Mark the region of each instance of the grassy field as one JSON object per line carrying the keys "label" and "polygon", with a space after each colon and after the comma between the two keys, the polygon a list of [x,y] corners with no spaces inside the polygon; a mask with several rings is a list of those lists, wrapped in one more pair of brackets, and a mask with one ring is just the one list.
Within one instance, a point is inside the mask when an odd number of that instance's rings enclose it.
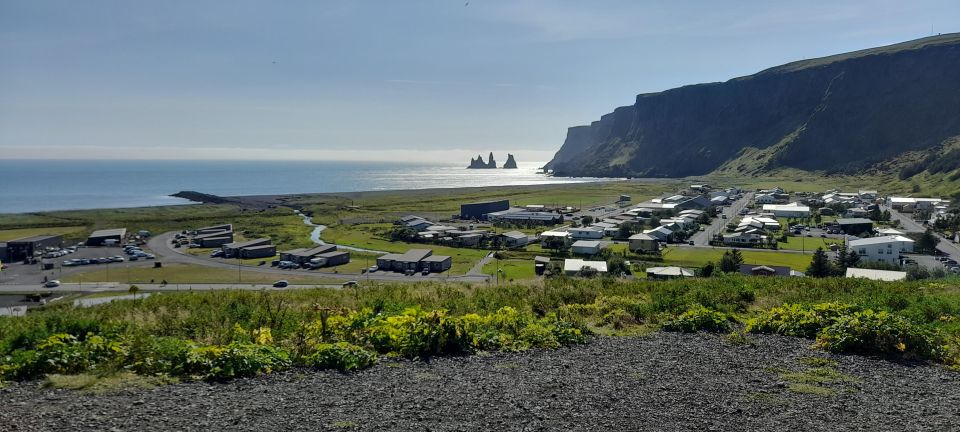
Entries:
{"label": "grassy field", "polygon": [[[786,266],[802,272],[806,270],[811,260],[811,254],[788,253],[768,251],[741,249],[745,264]],[[681,247],[666,248],[663,254],[664,264],[689,267],[699,267],[711,261],[717,264],[725,251],[720,249],[687,248]]]}
{"label": "grassy field", "polygon": [[488,262],[483,268],[483,273],[493,276],[495,275],[498,267],[502,270],[501,277],[501,283],[505,282],[510,282],[522,280],[532,279],[536,278],[533,259],[505,259],[498,262],[495,260]]}
{"label": "grassy field", "polygon": [[69,238],[72,234],[84,231],[86,228],[83,226],[61,226],[57,227],[33,228],[25,228],[4,230],[0,230],[0,242],[3,242],[38,235],[63,235]]}
{"label": "grassy field", "polygon": [[810,237],[788,236],[786,242],[778,242],[778,247],[782,249],[802,251],[811,252],[815,250],[819,247],[829,251],[829,244],[841,244],[842,242],[838,239],[814,237]]}
{"label": "grassy field", "polygon": [[164,279],[170,284],[236,283],[249,284],[269,284],[281,279],[287,280],[292,284],[336,284],[343,281],[319,276],[313,276],[309,273],[295,276],[274,274],[267,274],[250,271],[240,271],[238,279],[238,271],[197,265],[181,264],[167,264],[160,268],[146,268],[142,267],[130,268],[97,269],[92,271],[73,274],[63,277],[62,282],[78,283],[112,282],[131,283],[159,283]]}

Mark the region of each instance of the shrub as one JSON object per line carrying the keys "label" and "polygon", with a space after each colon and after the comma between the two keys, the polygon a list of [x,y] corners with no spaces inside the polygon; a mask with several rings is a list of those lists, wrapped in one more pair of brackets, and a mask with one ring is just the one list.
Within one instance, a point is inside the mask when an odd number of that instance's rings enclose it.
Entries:
{"label": "shrub", "polygon": [[664,325],[664,329],[670,331],[693,332],[701,331],[716,332],[725,332],[730,330],[731,317],[723,313],[702,306],[698,306],[688,310]]}
{"label": "shrub", "polygon": [[821,329],[832,324],[839,318],[856,310],[855,306],[835,303],[824,303],[810,306],[795,304],[787,304],[780,307],[776,307],[747,322],[745,331],[755,333],[776,334],[809,338],[815,338]]}
{"label": "shrub", "polygon": [[107,340],[102,336],[89,334],[82,340],[70,334],[64,333],[59,333],[50,336],[36,344],[34,349],[23,349],[17,350],[4,357],[0,367],[0,374],[4,376],[25,379],[35,378],[47,373],[73,374],[95,369],[108,364],[117,364],[125,357],[127,349],[121,342]]}
{"label": "shrub", "polygon": [[316,352],[306,359],[306,364],[319,369],[335,369],[344,372],[349,372],[366,368],[371,366],[376,363],[377,357],[376,353],[355,345],[345,342],[338,342],[331,344],[322,344],[317,348]]}
{"label": "shrub", "polygon": [[260,373],[268,373],[285,369],[290,366],[288,355],[284,352],[272,347],[259,345],[233,343],[226,346],[213,346],[193,347],[188,354],[184,368],[186,373],[205,379],[224,379],[254,376]]}
{"label": "shrub", "polygon": [[875,354],[920,358],[935,360],[943,360],[946,354],[941,338],[937,333],[915,325],[904,318],[881,311],[866,310],[841,316],[820,332],[816,339],[816,345],[828,351],[842,353]]}

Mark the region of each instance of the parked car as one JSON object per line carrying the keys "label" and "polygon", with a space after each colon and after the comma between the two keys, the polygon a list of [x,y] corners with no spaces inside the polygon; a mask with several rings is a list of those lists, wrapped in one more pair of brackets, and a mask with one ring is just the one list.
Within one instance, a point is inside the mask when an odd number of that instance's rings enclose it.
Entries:
{"label": "parked car", "polygon": [[61,284],[59,280],[51,280],[44,283],[43,286],[47,288],[55,288],[60,286]]}
{"label": "parked car", "polygon": [[210,257],[219,257],[223,255],[223,251],[222,249],[218,249],[211,252]]}
{"label": "parked car", "polygon": [[422,270],[421,274],[424,276],[426,276],[430,274],[430,270],[426,268]]}
{"label": "parked car", "polygon": [[378,267],[376,266],[372,266],[367,269],[369,273],[373,273],[378,271]]}
{"label": "parked car", "polygon": [[287,280],[281,280],[274,282],[272,286],[276,288],[283,288],[288,287],[289,284]]}
{"label": "parked car", "polygon": [[351,281],[344,282],[342,285],[342,287],[354,287],[358,285],[358,282],[354,280],[349,280]]}
{"label": "parked car", "polygon": [[129,258],[129,261],[138,261],[139,259],[139,257],[135,255],[134,255]]}
{"label": "parked car", "polygon": [[123,257],[119,256],[115,256],[110,259],[114,262],[124,262],[125,260]]}

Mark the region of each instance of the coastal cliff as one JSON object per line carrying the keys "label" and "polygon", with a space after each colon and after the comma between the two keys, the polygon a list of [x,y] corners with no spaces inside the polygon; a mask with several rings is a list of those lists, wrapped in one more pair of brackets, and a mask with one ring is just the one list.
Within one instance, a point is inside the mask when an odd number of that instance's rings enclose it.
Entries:
{"label": "coastal cliff", "polygon": [[935,158],[960,133],[960,34],[950,34],[828,57],[796,62],[720,83],[698,84],[637,96],[633,105],[618,108],[587,126],[570,127],[565,142],[546,167],[558,175],[593,176],[677,177],[722,172],[740,175],[753,175],[785,168],[832,173],[855,173],[873,169],[895,170],[917,155]]}

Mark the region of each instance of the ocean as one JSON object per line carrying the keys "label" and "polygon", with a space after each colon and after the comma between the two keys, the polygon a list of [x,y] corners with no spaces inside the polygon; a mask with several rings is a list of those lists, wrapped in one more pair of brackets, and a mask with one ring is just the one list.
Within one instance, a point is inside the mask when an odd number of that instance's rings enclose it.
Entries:
{"label": "ocean", "polygon": [[606,179],[549,177],[536,172],[543,163],[530,162],[518,164],[518,169],[468,170],[462,165],[419,163],[302,161],[178,161],[0,160],[0,213],[18,213],[57,210],[134,207],[185,204],[190,201],[168,196],[179,191],[188,190],[224,196],[336,192],[547,184],[592,182]]}

